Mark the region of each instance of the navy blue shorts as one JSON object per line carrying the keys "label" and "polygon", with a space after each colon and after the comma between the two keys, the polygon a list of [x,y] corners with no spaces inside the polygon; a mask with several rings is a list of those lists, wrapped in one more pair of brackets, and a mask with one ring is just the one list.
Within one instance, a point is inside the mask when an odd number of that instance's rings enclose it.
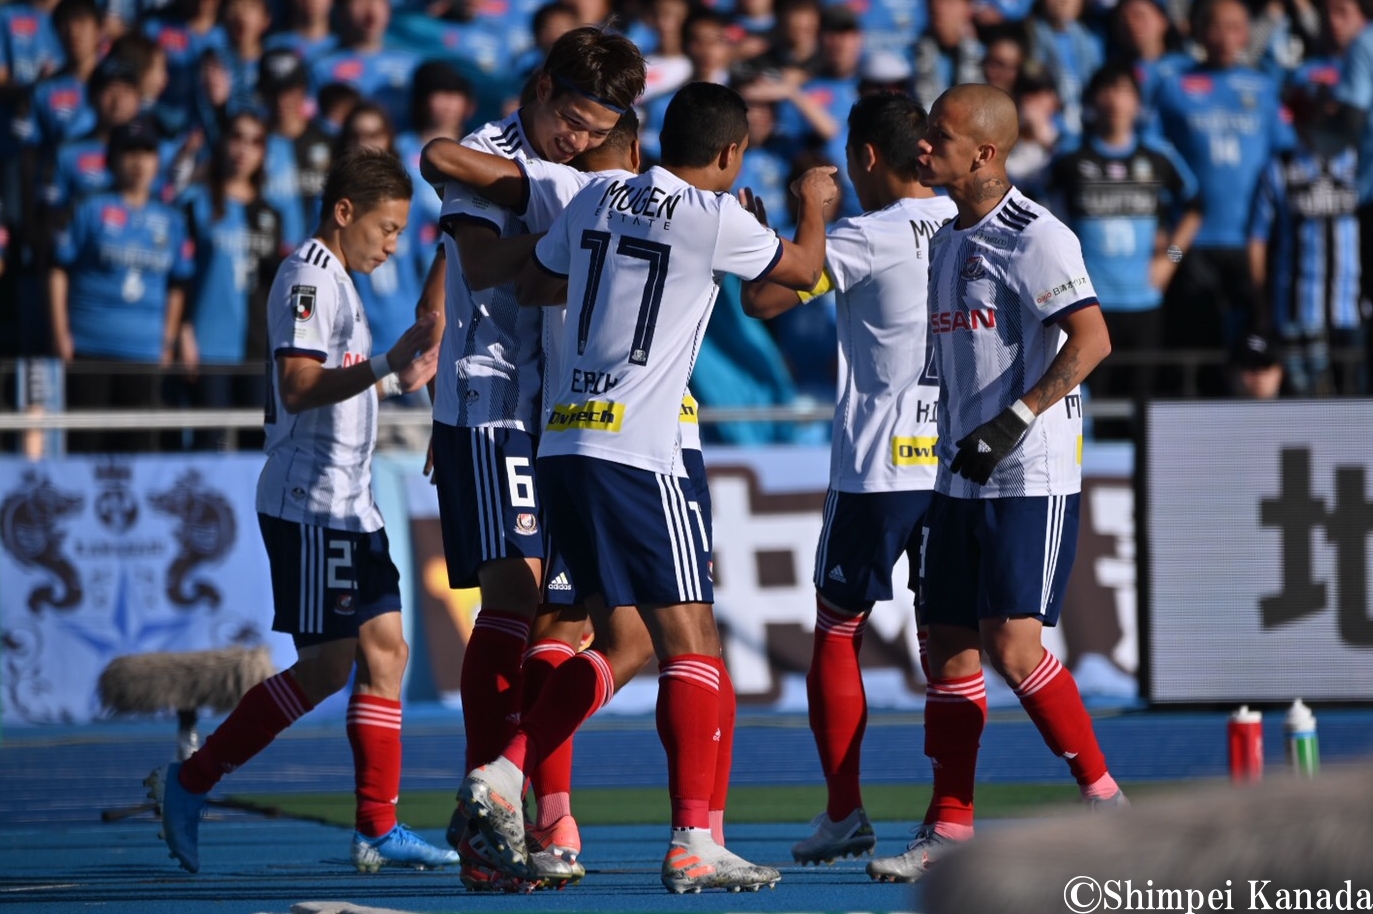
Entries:
{"label": "navy blue shorts", "polygon": [[433,423],[434,472],[439,501],[441,529],[450,587],[457,589],[479,586],[478,571],[487,562],[505,558],[543,560],[546,556],[546,545],[534,476],[535,441],[526,431],[489,427],[469,428]]}
{"label": "navy blue shorts", "polygon": [[259,513],[260,528],[269,559],[274,603],[273,630],[291,634],[298,648],[357,636],[361,625],[378,615],[402,609],[398,571],[391,559],[385,529],[370,533],[348,532],[293,522]]}
{"label": "navy blue shorts", "polygon": [[945,624],[977,629],[981,619],[1036,616],[1046,626],[1057,625],[1078,539],[1080,495],[1015,497],[988,499],[960,499],[936,493],[926,516],[925,546],[920,567],[923,576],[920,620],[927,624]]}
{"label": "navy blue shorts", "polygon": [[693,479],[655,473],[609,461],[577,455],[540,457],[538,483],[552,533],[568,563],[579,603],[584,597],[600,593],[609,606],[642,606],[713,602],[708,518]]}
{"label": "navy blue shorts", "polygon": [[918,572],[922,530],[932,494],[932,490],[855,493],[831,491],[826,496],[823,525],[816,553],[814,583],[818,592],[835,606],[854,611],[870,609],[875,602],[893,598],[892,571],[900,555],[905,554],[909,563],[908,588],[918,595]]}

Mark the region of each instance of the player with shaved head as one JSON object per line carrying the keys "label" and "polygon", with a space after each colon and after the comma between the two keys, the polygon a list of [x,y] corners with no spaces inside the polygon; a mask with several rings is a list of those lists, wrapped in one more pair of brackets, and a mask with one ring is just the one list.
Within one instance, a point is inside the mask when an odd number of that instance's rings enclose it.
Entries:
{"label": "player with shaved head", "polygon": [[928,297],[933,359],[940,383],[935,491],[926,517],[921,560],[920,620],[929,629],[925,751],[933,763],[933,793],[925,818],[905,852],[871,861],[867,872],[878,880],[915,882],[951,847],[972,837],[976,758],[987,709],[980,652],[1012,688],[1053,752],[1065,760],[1092,808],[1123,806],[1127,801],[1109,773],[1072,675],[1042,645],[1042,628],[1056,625],[1075,549],[1081,484],[1081,382],[1111,350],[1107,330],[1077,239],[1066,226],[1011,185],[1004,164],[1018,134],[1017,108],[1008,94],[988,85],[959,85],[942,94],[932,106],[918,164],[922,184],[944,188],[959,214],[931,238]]}

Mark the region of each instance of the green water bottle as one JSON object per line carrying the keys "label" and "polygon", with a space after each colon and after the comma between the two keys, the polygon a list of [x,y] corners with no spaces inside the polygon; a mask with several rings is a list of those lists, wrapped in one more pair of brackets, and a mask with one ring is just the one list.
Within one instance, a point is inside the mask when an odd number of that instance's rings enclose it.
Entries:
{"label": "green water bottle", "polygon": [[1309,778],[1315,777],[1319,769],[1319,753],[1316,729],[1316,721],[1312,712],[1299,698],[1294,702],[1285,719],[1284,727],[1288,760],[1295,774],[1299,777]]}

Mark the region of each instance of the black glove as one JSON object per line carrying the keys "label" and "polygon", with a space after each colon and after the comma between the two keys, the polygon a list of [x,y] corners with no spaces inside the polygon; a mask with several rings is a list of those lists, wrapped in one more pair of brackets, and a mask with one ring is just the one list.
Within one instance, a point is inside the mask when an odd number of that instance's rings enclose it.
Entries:
{"label": "black glove", "polygon": [[[993,419],[977,428],[967,436],[955,444],[958,450],[950,466],[951,471],[981,485],[986,484],[995,468],[1019,443],[1029,426],[1029,422],[1012,406],[1004,410]],[[1020,404],[1020,409],[1028,413],[1028,408]]]}

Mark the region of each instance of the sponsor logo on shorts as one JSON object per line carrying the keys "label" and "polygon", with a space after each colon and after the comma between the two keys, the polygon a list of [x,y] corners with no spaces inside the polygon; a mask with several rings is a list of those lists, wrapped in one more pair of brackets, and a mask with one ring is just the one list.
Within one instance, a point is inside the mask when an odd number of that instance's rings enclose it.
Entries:
{"label": "sponsor logo on shorts", "polygon": [[352,616],[355,610],[354,603],[354,599],[352,594],[342,594],[338,596],[334,610],[337,615],[348,616]]}
{"label": "sponsor logo on shorts", "polygon": [[841,567],[837,565],[828,570],[827,578],[830,580],[842,584],[847,583]]}
{"label": "sponsor logo on shorts", "polygon": [[551,591],[571,591],[572,587],[568,578],[566,572],[559,572],[547,585],[547,589]]}
{"label": "sponsor logo on shorts", "polygon": [[548,419],[546,431],[555,432],[573,429],[584,429],[619,433],[625,413],[625,404],[613,402],[592,400],[582,404],[574,403],[556,405]]}
{"label": "sponsor logo on shorts", "polygon": [[527,536],[537,534],[539,529],[537,519],[534,514],[525,512],[517,514],[515,525],[516,533]]}
{"label": "sponsor logo on shorts", "polygon": [[894,466],[937,465],[935,450],[937,437],[922,437],[896,436],[891,439],[891,458]]}

